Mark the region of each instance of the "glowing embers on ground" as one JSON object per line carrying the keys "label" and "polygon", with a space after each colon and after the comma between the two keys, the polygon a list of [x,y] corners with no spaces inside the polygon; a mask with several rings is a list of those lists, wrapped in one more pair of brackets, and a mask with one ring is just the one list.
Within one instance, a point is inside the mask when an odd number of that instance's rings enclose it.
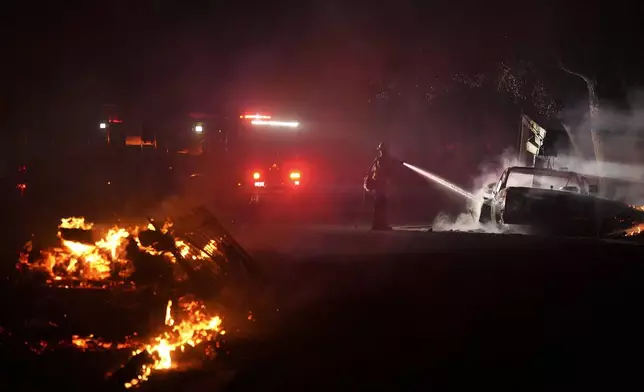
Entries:
{"label": "glowing embers on ground", "polygon": [[[86,337],[72,336],[71,341],[61,342],[57,347],[64,346],[84,351],[133,350],[127,363],[142,355],[148,359],[143,364],[139,365],[123,385],[126,389],[136,387],[147,381],[154,372],[159,371],[190,368],[180,361],[185,358],[187,364],[194,364],[190,355],[186,353],[188,348],[199,348],[201,355],[211,359],[216,356],[216,351],[212,349],[213,344],[218,349],[219,339],[226,333],[222,326],[222,318],[218,315],[211,314],[203,303],[188,296],[179,299],[176,305],[169,301],[166,310],[164,328],[158,335],[150,339],[144,339],[137,335],[129,336],[120,342],[111,342],[92,335]],[[54,350],[57,346],[41,344],[36,352],[40,354],[46,350]],[[108,377],[112,377],[114,373],[108,373]],[[122,369],[127,365],[123,364]]]}

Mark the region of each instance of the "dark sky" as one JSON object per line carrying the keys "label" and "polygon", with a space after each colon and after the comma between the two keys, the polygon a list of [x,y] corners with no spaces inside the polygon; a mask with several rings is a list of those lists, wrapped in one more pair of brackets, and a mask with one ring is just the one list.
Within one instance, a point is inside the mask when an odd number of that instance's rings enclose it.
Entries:
{"label": "dark sky", "polygon": [[106,102],[126,104],[148,113],[178,110],[208,110],[223,103],[265,99],[290,100],[322,108],[343,108],[349,112],[354,102],[364,102],[371,83],[379,84],[402,80],[444,78],[457,71],[473,72],[508,56],[535,56],[547,59],[561,58],[583,69],[589,64],[610,69],[629,63],[634,69],[640,65],[631,59],[638,56],[637,37],[642,7],[635,1],[581,2],[438,1],[383,0],[379,2],[330,0],[253,2],[133,1],[116,0],[38,3],[26,1],[4,8],[0,17],[3,47],[1,113],[6,119],[38,113],[45,118],[72,116]]}

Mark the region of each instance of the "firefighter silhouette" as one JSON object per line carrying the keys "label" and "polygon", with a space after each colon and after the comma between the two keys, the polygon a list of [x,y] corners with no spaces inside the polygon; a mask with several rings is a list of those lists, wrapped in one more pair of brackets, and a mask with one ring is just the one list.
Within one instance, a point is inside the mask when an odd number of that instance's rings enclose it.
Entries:
{"label": "firefighter silhouette", "polygon": [[389,182],[395,167],[403,163],[391,157],[386,144],[383,142],[378,145],[378,155],[373,162],[365,179],[364,187],[374,198],[373,213],[372,230],[391,230],[388,219],[388,194]]}

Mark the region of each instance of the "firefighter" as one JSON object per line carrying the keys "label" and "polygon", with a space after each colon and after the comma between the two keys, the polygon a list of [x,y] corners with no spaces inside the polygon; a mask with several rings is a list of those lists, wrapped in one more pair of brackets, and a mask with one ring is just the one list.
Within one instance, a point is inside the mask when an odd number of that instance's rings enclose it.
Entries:
{"label": "firefighter", "polygon": [[383,142],[378,145],[378,155],[371,166],[369,172],[365,178],[364,189],[372,194],[374,200],[373,213],[372,230],[391,230],[388,220],[388,195],[387,197],[389,182],[394,168],[403,162],[390,157],[386,143]]}

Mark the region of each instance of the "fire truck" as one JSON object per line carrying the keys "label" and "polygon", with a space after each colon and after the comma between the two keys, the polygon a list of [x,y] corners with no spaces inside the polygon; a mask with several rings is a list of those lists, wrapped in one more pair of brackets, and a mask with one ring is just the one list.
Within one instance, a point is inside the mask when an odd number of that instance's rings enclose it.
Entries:
{"label": "fire truck", "polygon": [[[115,170],[128,180],[127,188],[134,189],[151,181],[155,181],[155,189],[162,182],[172,181],[171,187],[177,192],[190,192],[213,199],[256,204],[278,201],[290,202],[300,197],[309,184],[311,158],[304,149],[306,142],[306,129],[296,116],[282,115],[258,111],[237,111],[227,115],[194,112],[186,115],[174,115],[135,125],[114,114],[105,115],[98,128],[104,137]],[[147,194],[148,184],[140,193]],[[121,173],[133,171],[125,177]]]}
{"label": "fire truck", "polygon": [[223,144],[221,140],[214,144],[220,146],[217,151],[225,151],[226,160],[222,163],[231,177],[229,179],[237,189],[237,194],[242,196],[247,202],[260,203],[281,200],[291,201],[299,196],[309,185],[310,172],[309,161],[305,157],[306,134],[301,122],[296,118],[271,114],[264,112],[245,112],[235,118],[226,119],[224,129],[220,131],[225,134]]}

